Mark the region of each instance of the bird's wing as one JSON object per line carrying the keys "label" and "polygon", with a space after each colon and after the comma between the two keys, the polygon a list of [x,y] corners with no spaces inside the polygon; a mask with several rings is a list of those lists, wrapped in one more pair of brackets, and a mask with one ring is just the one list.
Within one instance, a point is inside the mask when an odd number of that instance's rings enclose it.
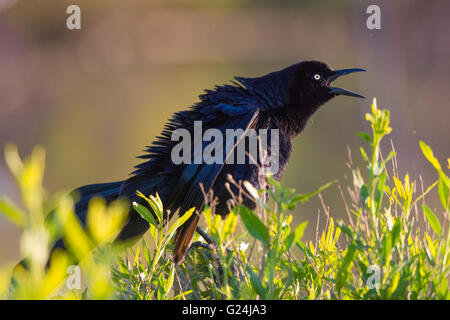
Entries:
{"label": "bird's wing", "polygon": [[[186,252],[190,245],[199,220],[198,212],[203,209],[205,199],[200,184],[202,184],[205,192],[208,193],[213,185],[223,166],[223,163],[219,163],[207,164],[204,163],[200,164],[190,164],[185,167],[176,188],[175,192],[183,189],[183,193],[177,195],[182,196],[180,203],[180,214],[182,214],[194,206],[198,211],[178,229],[175,240],[174,259],[175,263],[179,263],[183,261]],[[232,141],[225,141],[227,145],[222,149],[226,152],[223,162],[226,161],[236,146],[250,129],[255,128],[257,118],[259,113],[258,109],[252,108],[238,114],[229,114],[226,120],[214,128],[221,131],[222,137],[226,137],[226,129],[242,129],[242,134]]]}

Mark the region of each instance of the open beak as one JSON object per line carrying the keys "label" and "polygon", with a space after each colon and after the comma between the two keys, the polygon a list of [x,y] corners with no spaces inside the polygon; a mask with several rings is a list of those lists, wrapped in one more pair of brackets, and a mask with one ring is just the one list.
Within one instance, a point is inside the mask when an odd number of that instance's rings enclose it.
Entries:
{"label": "open beak", "polygon": [[[365,72],[366,70],[358,68],[353,68],[351,69],[347,69],[337,70],[333,71],[332,75],[328,78],[329,83],[333,82],[335,80],[341,76],[344,75],[357,72]],[[357,97],[361,98],[365,98],[365,97],[347,90],[341,88],[335,87],[328,87],[330,88],[330,92],[336,95],[343,95]]]}

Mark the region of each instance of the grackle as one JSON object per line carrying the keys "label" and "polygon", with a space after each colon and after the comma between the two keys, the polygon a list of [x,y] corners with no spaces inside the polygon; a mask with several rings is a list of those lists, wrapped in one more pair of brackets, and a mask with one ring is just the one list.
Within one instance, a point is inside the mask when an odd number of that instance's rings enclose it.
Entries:
{"label": "grackle", "polygon": [[[129,178],[123,181],[83,186],[76,190],[80,196],[75,208],[80,220],[85,224],[88,202],[93,196],[101,196],[109,202],[120,197],[124,197],[141,203],[141,199],[135,194],[137,190],[146,195],[158,193],[165,207],[169,212],[182,214],[194,206],[200,212],[205,204],[204,193],[212,190],[218,201],[216,212],[225,216],[228,212],[227,202],[230,198],[230,188],[224,187],[230,174],[235,181],[248,181],[259,189],[258,168],[261,162],[229,163],[191,162],[175,164],[172,158],[172,150],[178,142],[172,139],[172,133],[179,129],[185,129],[190,133],[194,133],[194,121],[202,121],[202,132],[213,127],[225,136],[227,129],[241,129],[241,136],[236,136],[231,149],[236,148],[238,141],[250,130],[269,129],[278,129],[279,148],[278,153],[279,168],[272,176],[279,181],[291,155],[291,142],[304,128],[308,120],[319,107],[336,96],[341,95],[364,98],[358,94],[330,85],[334,80],[343,75],[366,70],[359,69],[332,70],[326,63],[315,61],[304,61],[260,77],[253,78],[237,77],[231,84],[219,86],[200,95],[200,101],[184,111],[175,113],[167,123],[162,133],[140,158],[145,159],[136,169]],[[177,230],[173,257],[175,264],[182,262],[191,242],[199,220],[198,213],[191,216],[188,221]],[[150,225],[134,210],[130,209],[126,223],[115,241],[127,241],[143,235]],[[244,203],[251,208],[255,206],[252,202],[244,199]],[[266,146],[270,154],[270,146]],[[59,246],[64,245],[59,240]]]}

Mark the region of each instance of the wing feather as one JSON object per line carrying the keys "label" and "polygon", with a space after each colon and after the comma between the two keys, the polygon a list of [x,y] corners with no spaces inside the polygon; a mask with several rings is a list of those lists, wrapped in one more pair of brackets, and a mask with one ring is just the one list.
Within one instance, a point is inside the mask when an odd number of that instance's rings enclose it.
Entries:
{"label": "wing feather", "polygon": [[[196,165],[197,169],[195,174],[191,180],[187,182],[188,184],[187,188],[180,187],[187,190],[180,206],[180,214],[182,214],[194,206],[196,209],[196,214],[191,217],[185,224],[178,229],[175,240],[174,258],[174,262],[178,264],[182,262],[192,240],[197,225],[199,220],[199,213],[203,208],[205,199],[200,184],[202,184],[206,194],[211,189],[224,164],[215,164],[204,164]],[[231,142],[235,145],[231,148],[224,148],[228,153],[226,154],[223,162],[225,162],[237,145],[250,129],[255,127],[259,111],[256,109],[246,114],[231,118],[219,128],[224,137],[226,129],[242,129],[243,133],[236,140]],[[189,166],[187,169],[192,170]]]}

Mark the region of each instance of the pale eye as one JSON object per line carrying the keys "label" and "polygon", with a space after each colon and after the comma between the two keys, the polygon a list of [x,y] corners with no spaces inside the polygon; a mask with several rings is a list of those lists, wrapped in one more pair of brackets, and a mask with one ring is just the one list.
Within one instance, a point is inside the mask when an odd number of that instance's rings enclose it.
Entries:
{"label": "pale eye", "polygon": [[315,74],[314,77],[315,80],[318,80],[322,77],[318,74]]}

